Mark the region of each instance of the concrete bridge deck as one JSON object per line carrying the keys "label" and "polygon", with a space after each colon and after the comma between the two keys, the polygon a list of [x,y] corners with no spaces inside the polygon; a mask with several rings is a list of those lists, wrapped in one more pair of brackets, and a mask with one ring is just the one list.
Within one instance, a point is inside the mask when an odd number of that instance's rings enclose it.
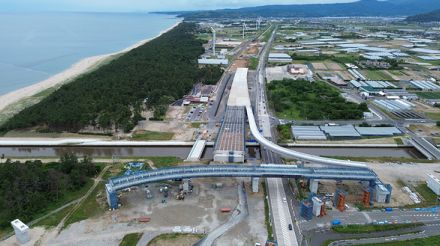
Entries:
{"label": "concrete bridge deck", "polygon": [[140,171],[134,174],[127,176],[121,176],[110,179],[106,186],[109,204],[111,208],[117,208],[117,199],[116,192],[131,187],[145,184],[170,180],[213,177],[229,177],[276,178],[298,178],[298,177],[317,180],[352,180],[369,181],[372,183],[378,181],[378,177],[373,171],[366,169],[361,169],[331,168],[327,167],[323,168],[310,168],[298,167],[294,165],[279,165],[273,164],[251,165],[236,165],[231,164],[227,165],[208,165],[186,166],[159,169],[148,171]]}

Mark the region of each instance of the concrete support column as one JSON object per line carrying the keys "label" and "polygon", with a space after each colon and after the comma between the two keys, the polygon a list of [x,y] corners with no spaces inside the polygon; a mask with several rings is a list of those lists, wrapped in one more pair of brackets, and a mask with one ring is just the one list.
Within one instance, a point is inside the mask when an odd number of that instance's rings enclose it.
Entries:
{"label": "concrete support column", "polygon": [[116,191],[114,191],[110,184],[107,184],[105,185],[106,189],[107,201],[110,208],[113,209],[118,209],[118,197]]}
{"label": "concrete support column", "polygon": [[391,202],[392,187],[391,184],[385,184],[385,186],[389,192],[389,193],[386,197],[386,201],[384,202],[389,203]]}
{"label": "concrete support column", "polygon": [[317,194],[318,190],[319,180],[311,179],[309,181],[309,186],[310,192],[315,193],[313,194]]}
{"label": "concrete support column", "polygon": [[184,179],[182,180],[183,184],[183,192],[189,192],[190,188],[189,187],[189,179]]}
{"label": "concrete support column", "polygon": [[252,192],[257,193],[259,192],[259,178],[257,177],[253,177],[251,178],[252,186]]}

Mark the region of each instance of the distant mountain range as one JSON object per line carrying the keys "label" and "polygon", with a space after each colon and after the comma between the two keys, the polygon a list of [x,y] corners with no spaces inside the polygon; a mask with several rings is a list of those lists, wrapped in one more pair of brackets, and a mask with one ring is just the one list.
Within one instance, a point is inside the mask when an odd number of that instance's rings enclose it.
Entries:
{"label": "distant mountain range", "polygon": [[301,5],[297,4],[289,5],[272,5],[234,9],[224,9],[208,11],[168,12],[168,14],[177,14],[182,17],[189,18],[232,18],[255,17],[328,17],[359,16],[380,16],[385,17],[408,16],[422,13],[430,11],[434,9],[440,9],[440,0],[360,0],[352,3],[313,4],[305,4]]}
{"label": "distant mountain range", "polygon": [[406,20],[406,21],[411,22],[440,22],[440,9],[426,13],[416,15],[408,17]]}

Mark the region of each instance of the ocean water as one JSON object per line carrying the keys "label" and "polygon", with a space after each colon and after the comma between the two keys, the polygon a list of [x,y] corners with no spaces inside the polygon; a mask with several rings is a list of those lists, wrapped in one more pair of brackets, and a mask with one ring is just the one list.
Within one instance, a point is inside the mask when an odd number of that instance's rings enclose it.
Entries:
{"label": "ocean water", "polygon": [[154,37],[181,20],[172,16],[151,14],[99,13],[0,13],[0,95],[28,86],[43,80],[68,68],[75,63],[87,57],[117,52],[142,40]]}

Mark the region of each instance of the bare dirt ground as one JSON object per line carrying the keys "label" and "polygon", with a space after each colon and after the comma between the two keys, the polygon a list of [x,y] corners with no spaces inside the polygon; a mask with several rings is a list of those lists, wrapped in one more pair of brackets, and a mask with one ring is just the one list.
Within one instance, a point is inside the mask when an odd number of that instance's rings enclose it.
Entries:
{"label": "bare dirt ground", "polygon": [[330,70],[336,71],[339,70],[343,70],[343,68],[338,64],[334,62],[325,62],[325,64],[329,71]]}
{"label": "bare dirt ground", "polygon": [[317,62],[313,62],[315,63],[312,63],[313,68],[316,70],[327,70],[327,68],[324,63]]}
{"label": "bare dirt ground", "polygon": [[242,179],[247,181],[246,183],[245,181],[246,191],[248,195],[247,199],[248,203],[249,215],[246,219],[237,225],[214,242],[214,246],[228,246],[232,245],[236,246],[255,245],[255,243],[259,243],[263,246],[267,236],[267,231],[265,227],[264,200],[264,195],[262,191],[262,187],[260,183],[259,193],[252,193],[250,182],[246,179]]}
{"label": "bare dirt ground", "polygon": [[245,51],[244,54],[253,55],[254,55],[258,54],[259,50],[259,46],[258,48],[256,44],[251,44],[250,48]]}
{"label": "bare dirt ground", "polygon": [[248,60],[242,59],[238,59],[234,61],[230,69],[230,71],[234,71],[238,68],[247,68],[249,64]]}
{"label": "bare dirt ground", "polygon": [[[184,123],[186,108],[182,106],[170,106],[168,110],[164,121],[153,121],[147,120],[139,122],[138,127],[137,125],[136,130],[143,130],[165,132],[173,132],[174,134],[173,140],[187,141],[191,141],[193,137],[194,133],[196,129],[195,128],[191,128],[189,124]],[[152,114],[147,112],[144,116],[148,119]]]}
{"label": "bare dirt ground", "polygon": [[440,134],[440,127],[437,126],[433,124],[431,125],[410,125],[410,129],[415,132],[419,135],[426,137],[431,137],[435,135],[436,136]]}
{"label": "bare dirt ground", "polygon": [[440,109],[435,107],[430,106],[419,102],[411,102],[416,105],[415,109],[417,112],[430,113],[440,113]]}
{"label": "bare dirt ground", "polygon": [[347,71],[343,70],[345,71],[339,71],[337,72],[343,80],[350,80],[354,79],[353,75],[352,75]]}
{"label": "bare dirt ground", "polygon": [[430,71],[430,75],[438,80],[440,80],[440,71]]}
{"label": "bare dirt ground", "polygon": [[319,184],[318,193],[322,194],[329,193],[335,193],[337,189],[341,189],[347,192],[348,194],[345,200],[349,203],[353,203],[353,204],[361,202],[363,193],[361,183],[354,181],[345,181],[341,183],[339,183],[335,181],[320,181]]}
{"label": "bare dirt ground", "polygon": [[410,199],[408,195],[401,190],[402,187],[400,186],[399,181],[400,180],[409,185],[416,185],[421,182],[426,182],[427,174],[434,173],[440,171],[440,163],[433,164],[370,164],[369,166],[378,174],[380,179],[385,183],[389,183],[392,185],[393,189],[392,193],[391,206],[400,206],[409,204],[413,204],[412,200]]}
{"label": "bare dirt ground", "polygon": [[31,230],[30,231],[30,236],[31,240],[27,243],[25,244],[21,244],[17,241],[15,236],[13,236],[1,242],[1,245],[6,246],[28,246],[35,245],[36,243],[43,234],[44,234],[45,230],[43,227],[38,227]]}
{"label": "bare dirt ground", "polygon": [[[53,239],[46,243],[46,245],[92,245],[105,246],[118,245],[125,234],[139,232],[144,233],[143,238],[151,238],[164,233],[171,233],[176,226],[189,227],[200,233],[205,233],[215,228],[228,220],[229,214],[220,213],[219,209],[225,207],[233,208],[237,205],[238,199],[237,189],[238,181],[234,179],[227,179],[211,178],[193,180],[194,192],[186,197],[184,201],[179,201],[174,198],[179,184],[178,182],[171,186],[169,197],[165,199],[163,194],[159,192],[160,184],[152,184],[148,187],[153,193],[153,199],[147,199],[145,190],[141,189],[121,194],[120,201],[123,206],[119,209],[114,211],[108,211],[102,216],[81,221],[68,226]],[[254,237],[260,239],[264,234],[265,230],[264,223],[264,206],[261,194],[249,194],[250,210],[252,219],[246,219],[247,227],[236,229],[244,234],[233,234],[228,238],[232,241],[235,236],[245,235],[250,238]],[[142,216],[151,217],[150,223],[140,223],[136,220]],[[211,186],[216,183],[223,183],[223,187],[216,189]],[[42,228],[32,228],[31,233],[38,234]],[[145,245],[149,240],[143,240]],[[162,203],[163,198],[167,201]],[[239,242],[244,239],[238,238]]]}
{"label": "bare dirt ground", "polygon": [[[408,185],[416,185],[426,181],[427,174],[432,173],[436,171],[440,171],[440,163],[435,164],[368,164],[378,175],[381,181],[387,184],[391,184],[393,189],[392,194],[391,203],[386,205],[393,207],[410,205],[415,203],[410,199],[408,194],[402,191],[401,181]],[[320,181],[319,190],[317,191],[321,194],[328,193],[334,193],[338,187],[339,188],[348,192],[347,202],[352,204],[361,203],[363,194],[361,182],[351,181],[345,181],[341,183],[333,181]],[[376,204],[379,206],[382,204]]]}

